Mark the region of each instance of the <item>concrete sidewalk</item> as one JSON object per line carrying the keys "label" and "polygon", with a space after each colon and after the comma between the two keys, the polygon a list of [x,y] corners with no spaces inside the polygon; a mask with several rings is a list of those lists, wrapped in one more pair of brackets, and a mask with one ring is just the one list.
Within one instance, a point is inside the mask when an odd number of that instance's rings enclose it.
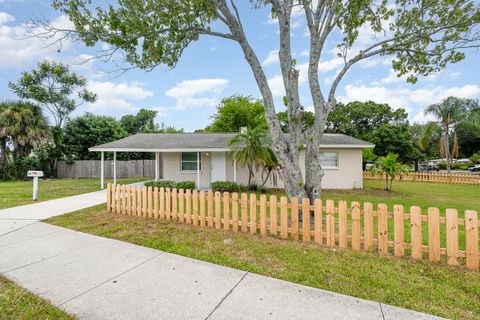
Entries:
{"label": "concrete sidewalk", "polygon": [[281,319],[439,319],[432,316],[382,304],[296,284],[204,262],[115,240],[95,236],[35,221],[37,219],[81,209],[81,201],[93,205],[102,200],[101,192],[91,194],[60,199],[17,208],[8,209],[8,219],[0,211],[0,225],[16,222],[16,227],[0,235],[0,273],[34,293],[39,295],[68,312],[76,315],[81,319]]}

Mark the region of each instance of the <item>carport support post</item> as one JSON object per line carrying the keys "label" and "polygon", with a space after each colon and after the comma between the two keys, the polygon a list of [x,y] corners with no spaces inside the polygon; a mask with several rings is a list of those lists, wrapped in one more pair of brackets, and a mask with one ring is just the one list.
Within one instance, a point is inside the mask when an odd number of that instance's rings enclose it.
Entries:
{"label": "carport support post", "polygon": [[237,180],[237,174],[236,170],[237,170],[236,164],[236,160],[234,157],[233,162],[233,179],[235,183]]}
{"label": "carport support post", "polygon": [[197,186],[196,186],[198,190],[200,187],[200,152],[197,152]]}
{"label": "carport support post", "polygon": [[155,152],[155,181],[158,181],[159,179],[159,152]]}
{"label": "carport support post", "polygon": [[101,179],[101,190],[105,189],[104,188],[104,151],[102,151],[101,154],[101,165],[100,163],[101,167],[100,169],[101,173],[100,171]]}
{"label": "carport support post", "polygon": [[115,185],[117,184],[117,180],[116,163],[116,151],[114,151],[113,156],[113,184]]}

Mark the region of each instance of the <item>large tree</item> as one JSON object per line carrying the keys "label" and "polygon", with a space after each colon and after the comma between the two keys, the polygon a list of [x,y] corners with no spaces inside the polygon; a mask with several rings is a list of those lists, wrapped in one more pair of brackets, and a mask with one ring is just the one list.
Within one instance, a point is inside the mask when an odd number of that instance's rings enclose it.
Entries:
{"label": "large tree", "polygon": [[445,152],[439,152],[445,155],[447,166],[447,171],[450,172],[451,157],[450,146],[450,136],[455,127],[466,115],[472,102],[470,99],[463,99],[455,97],[448,97],[439,103],[428,106],[425,110],[425,114],[434,116],[439,122],[442,128],[443,134],[442,132],[441,149]]}
{"label": "large tree", "polygon": [[[237,43],[253,73],[261,94],[275,154],[283,169],[283,179],[288,196],[308,196],[312,199],[321,196],[321,183],[324,173],[319,162],[319,149],[328,115],[336,103],[336,92],[340,82],[350,68],[363,60],[383,55],[393,55],[393,67],[398,75],[408,75],[408,81],[415,82],[419,74],[426,75],[444,68],[448,63],[457,62],[465,57],[464,49],[478,46],[480,36],[478,26],[480,21],[479,6],[476,2],[467,0],[447,1],[427,1],[399,0],[394,1],[288,0],[251,0],[252,8],[268,7],[272,15],[278,22],[279,47],[278,56],[286,95],[284,101],[288,112],[289,136],[283,133],[275,111],[275,101],[262,65],[248,39],[241,15],[234,0],[143,0],[119,0],[117,5],[100,7],[101,3],[93,4],[91,0],[54,0],[54,7],[67,14],[75,26],[75,30],[58,29],[48,23],[39,23],[45,28],[42,34],[57,40],[58,32],[69,39],[80,40],[90,46],[100,43],[110,43],[110,50],[101,54],[105,57],[122,50],[126,61],[135,67],[150,70],[161,64],[174,68],[186,46],[204,35],[220,37]],[[303,66],[306,71],[315,117],[314,125],[302,132],[301,120],[305,110],[299,92],[299,78],[300,68],[293,57],[291,41],[292,10],[303,13],[308,29],[310,46],[308,63]],[[319,62],[331,53],[331,46],[337,45],[339,56],[344,59],[344,64],[335,77],[328,91],[322,91],[319,76]],[[360,33],[374,31],[379,36],[365,46],[360,38]],[[300,151],[305,148],[305,178],[300,169]]]}
{"label": "large tree", "polygon": [[244,128],[252,129],[258,126],[266,127],[265,114],[264,108],[261,100],[256,100],[247,96],[235,95],[221,100],[216,111],[211,118],[213,120],[211,124],[205,131],[214,132],[240,132],[241,128],[246,127]]}
{"label": "large tree", "polygon": [[121,118],[120,122],[124,129],[130,134],[135,134],[140,132],[153,131],[156,129],[155,120],[154,122],[156,116],[158,112],[154,110],[140,109],[136,115],[126,115]]}
{"label": "large tree", "polygon": [[[46,142],[48,138],[48,125],[40,107],[32,103],[24,101],[11,101],[5,102],[0,113],[0,137],[7,137],[11,140],[13,147],[13,159],[18,160],[31,152],[33,148],[37,147]],[[6,148],[1,152],[6,154]]]}

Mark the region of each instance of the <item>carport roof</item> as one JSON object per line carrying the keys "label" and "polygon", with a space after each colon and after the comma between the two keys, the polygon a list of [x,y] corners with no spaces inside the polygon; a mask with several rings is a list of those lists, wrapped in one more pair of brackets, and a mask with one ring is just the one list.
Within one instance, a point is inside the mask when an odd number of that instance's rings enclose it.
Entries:
{"label": "carport roof", "polygon": [[[111,142],[92,147],[88,150],[98,152],[103,151],[112,152],[110,151],[125,152],[188,152],[229,151],[228,142],[238,133],[141,133]],[[323,148],[372,148],[374,145],[368,142],[345,135],[341,134],[324,134],[321,146]]]}

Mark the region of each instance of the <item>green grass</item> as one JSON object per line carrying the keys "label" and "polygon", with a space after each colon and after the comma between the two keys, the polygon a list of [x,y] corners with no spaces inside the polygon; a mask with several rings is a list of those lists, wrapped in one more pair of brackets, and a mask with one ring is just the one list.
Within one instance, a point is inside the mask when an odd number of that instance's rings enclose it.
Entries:
{"label": "green grass", "polygon": [[[39,188],[38,201],[43,201],[80,194],[96,191],[100,190],[100,180],[96,178],[87,178],[85,179],[48,179],[39,181]],[[0,209],[34,203],[32,200],[32,180],[24,181],[0,182]],[[131,183],[150,179],[148,178],[135,178],[133,179],[118,179],[119,183]],[[112,182],[112,179],[106,179],[104,183]]]}
{"label": "green grass", "polygon": [[[461,268],[450,267],[440,264],[431,264],[426,261],[414,262],[408,258],[397,258],[366,252],[358,253],[348,250],[334,250],[295,241],[272,238],[262,239],[258,236],[221,231],[156,220],[147,220],[142,218],[108,213],[103,205],[46,220],[46,222],[80,231],[124,241],[247,271],[327,290],[455,319],[480,319],[480,277],[478,273],[468,272]],[[224,239],[232,239],[231,244],[225,244]]]}
{"label": "green grass", "polygon": [[5,320],[30,319],[34,320],[41,319],[50,319],[54,320],[61,319],[76,319],[76,317],[71,316],[60,310],[41,298],[29,292],[21,287],[1,276],[0,277],[0,319]]}

